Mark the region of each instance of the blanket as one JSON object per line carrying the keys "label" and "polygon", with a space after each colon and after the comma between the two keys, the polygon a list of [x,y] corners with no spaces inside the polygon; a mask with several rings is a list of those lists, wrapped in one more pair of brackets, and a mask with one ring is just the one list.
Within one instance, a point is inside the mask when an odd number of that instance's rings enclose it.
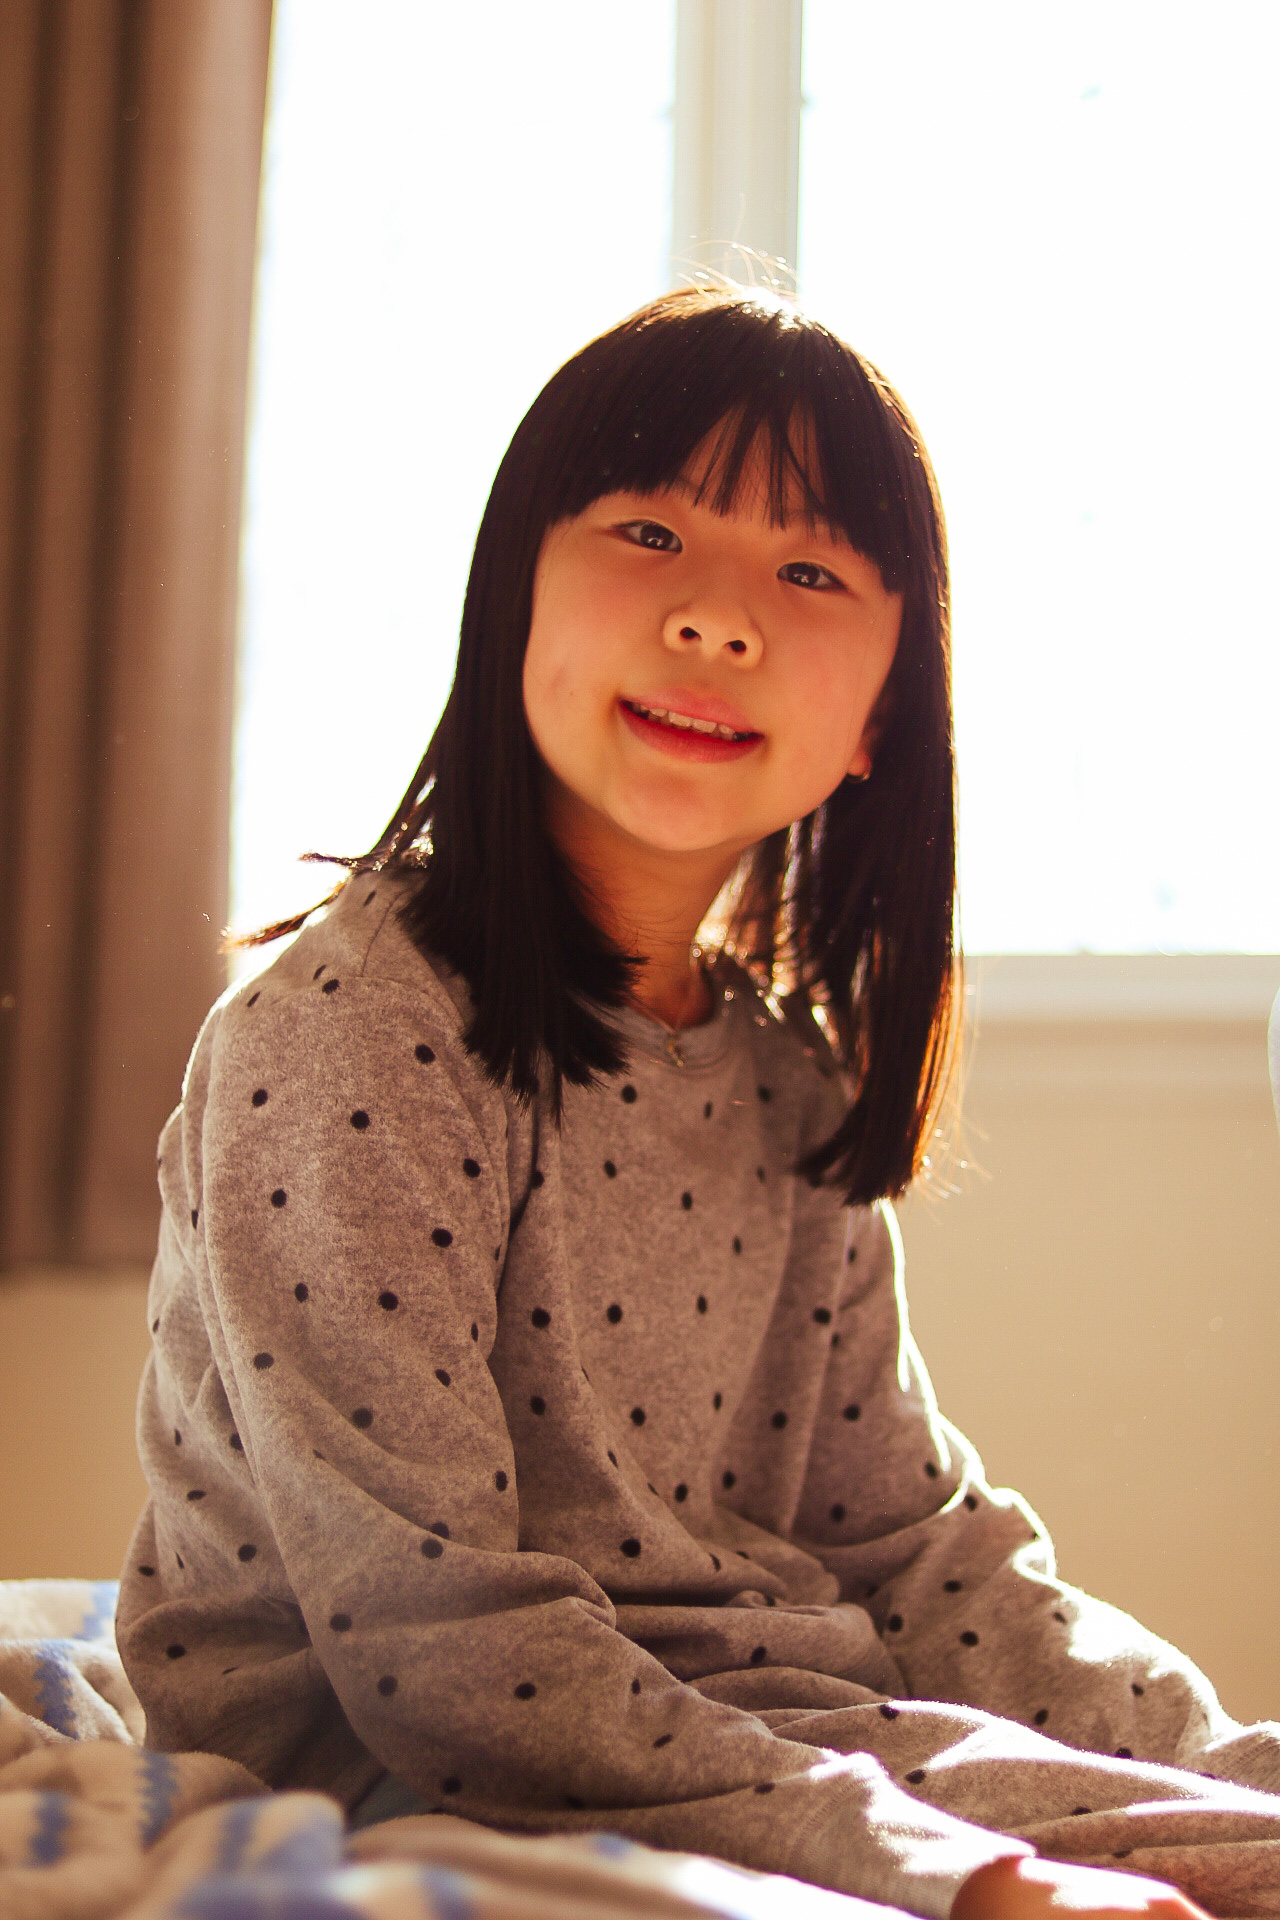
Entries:
{"label": "blanket", "polygon": [[891,1920],[891,1910],[780,1876],[752,1873],[711,1858],[655,1850],[615,1834],[537,1838],[502,1834],[449,1814],[402,1818],[350,1833],[338,1802],[316,1792],[271,1792],[240,1766],[215,1754],[165,1754],[144,1747],[145,1720],[122,1667],[113,1636],[117,1583],[49,1580],[0,1583],[0,1914],[7,1920],[375,1920],[676,1920],[676,1916],[733,1916],[735,1920]]}

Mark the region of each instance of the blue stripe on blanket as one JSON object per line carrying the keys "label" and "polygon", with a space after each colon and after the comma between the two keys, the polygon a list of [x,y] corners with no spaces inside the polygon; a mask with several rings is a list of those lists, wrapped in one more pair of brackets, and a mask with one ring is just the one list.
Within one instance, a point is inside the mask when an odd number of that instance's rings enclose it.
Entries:
{"label": "blue stripe on blanket", "polygon": [[478,1910],[476,1900],[465,1879],[451,1870],[435,1867],[422,1867],[416,1877],[431,1903],[432,1920],[473,1920]]}
{"label": "blue stripe on blanket", "polygon": [[[175,1920],[369,1920],[368,1909],[357,1908],[324,1885],[328,1877],[304,1876],[286,1880],[278,1875],[213,1876],[195,1885],[171,1911]],[[469,1907],[461,1920],[469,1920],[475,1908]]]}
{"label": "blue stripe on blanket", "polygon": [[92,1583],[90,1591],[90,1605],[83,1622],[75,1637],[84,1640],[94,1640],[111,1637],[118,1598],[119,1584],[117,1580],[104,1580]]}
{"label": "blue stripe on blanket", "polygon": [[262,1802],[252,1799],[233,1801],[227,1807],[220,1822],[218,1849],[213,1868],[215,1874],[224,1875],[234,1873],[242,1864],[251,1842]]}
{"label": "blue stripe on blanket", "polygon": [[39,1643],[41,1650],[35,1663],[34,1682],[39,1717],[54,1730],[71,1738],[77,1738],[76,1722],[71,1695],[71,1668],[65,1654],[71,1643],[66,1640],[50,1640]]}
{"label": "blue stripe on blanket", "polygon": [[40,1794],[37,1799],[34,1828],[29,1844],[29,1857],[31,1864],[41,1866],[52,1865],[62,1858],[71,1816],[71,1797],[63,1793],[50,1791]]}
{"label": "blue stripe on blanket", "polygon": [[140,1756],[143,1775],[141,1802],[140,1845],[145,1850],[151,1846],[167,1824],[179,1792],[179,1780],[177,1770],[169,1756],[162,1752],[144,1749]]}

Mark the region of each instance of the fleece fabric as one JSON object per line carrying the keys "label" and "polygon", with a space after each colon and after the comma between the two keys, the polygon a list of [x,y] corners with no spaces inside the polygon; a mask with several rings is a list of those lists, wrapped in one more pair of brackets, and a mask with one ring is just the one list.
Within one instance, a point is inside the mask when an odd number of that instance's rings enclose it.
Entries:
{"label": "fleece fabric", "polygon": [[889,1206],[854,1209],[791,1169],[842,1115],[846,1090],[813,1017],[764,997],[725,957],[712,964],[714,1014],[668,1050],[661,1027],[636,1009],[614,1015],[631,1052],[624,1073],[566,1093],[563,1121],[493,1085],[465,1046],[467,984],[421,954],[399,921],[405,878],[361,874],[258,977],[234,985],[207,1017],[160,1148],[161,1230],[149,1301],[153,1346],[139,1398],[138,1442],[151,1493],[123,1569],[116,1637],[154,1748],[221,1753],[276,1787],[321,1787],[352,1808],[387,1772],[434,1808],[512,1830],[610,1830],[804,1879],[944,1920],[958,1886],[980,1864],[1031,1849],[1173,1877],[1225,1913],[1280,1911],[1280,1728],[1238,1728],[1193,1664],[1120,1613],[1060,1582],[1045,1529],[1018,1495],[988,1487],[976,1452],[940,1415],[907,1321],[901,1241]]}

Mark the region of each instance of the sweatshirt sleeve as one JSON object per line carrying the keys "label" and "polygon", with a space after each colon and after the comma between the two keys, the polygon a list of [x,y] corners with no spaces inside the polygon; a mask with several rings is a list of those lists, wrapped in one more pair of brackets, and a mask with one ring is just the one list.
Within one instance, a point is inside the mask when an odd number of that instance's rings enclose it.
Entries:
{"label": "sweatshirt sleeve", "polygon": [[[842,1755],[782,1739],[751,1714],[704,1698],[618,1632],[608,1594],[573,1560],[519,1548],[519,1492],[503,1405],[487,1362],[495,1337],[498,1286],[512,1213],[504,1104],[467,1057],[449,1008],[402,986],[334,978],[276,998],[259,1024],[246,996],[228,1004],[209,1050],[204,1116],[184,1137],[188,1196],[202,1226],[193,1252],[203,1314],[240,1443],[272,1536],[249,1570],[293,1606],[351,1725],[375,1757],[438,1807],[515,1829],[611,1828],[660,1845],[712,1852],[755,1869],[784,1872],[944,1920],[958,1885],[982,1863],[1029,1849],[920,1804],[867,1755]],[[191,1641],[182,1684],[217,1684]]]}
{"label": "sweatshirt sleeve", "polygon": [[794,1534],[840,1581],[842,1597],[867,1607],[913,1698],[962,1703],[1031,1725],[1074,1748],[1192,1768],[1273,1791],[1280,1787],[1280,1727],[1242,1728],[1224,1713],[1210,1683],[1191,1661],[1121,1611],[1060,1581],[1045,1525],[1017,1493],[988,1486],[976,1449],[941,1414],[908,1321],[901,1236],[891,1207],[883,1203],[849,1213],[843,1280],[833,1316],[838,1340],[831,1349]]}

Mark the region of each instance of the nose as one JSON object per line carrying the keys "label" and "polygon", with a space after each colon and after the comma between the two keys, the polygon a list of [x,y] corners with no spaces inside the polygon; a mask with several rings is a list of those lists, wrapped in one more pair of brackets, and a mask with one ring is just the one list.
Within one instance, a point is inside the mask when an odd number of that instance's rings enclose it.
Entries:
{"label": "nose", "polygon": [[682,654],[696,651],[709,661],[725,652],[734,664],[746,667],[756,663],[763,652],[763,638],[757,625],[744,608],[727,601],[722,606],[705,599],[669,613],[663,625],[663,643],[671,651]]}

